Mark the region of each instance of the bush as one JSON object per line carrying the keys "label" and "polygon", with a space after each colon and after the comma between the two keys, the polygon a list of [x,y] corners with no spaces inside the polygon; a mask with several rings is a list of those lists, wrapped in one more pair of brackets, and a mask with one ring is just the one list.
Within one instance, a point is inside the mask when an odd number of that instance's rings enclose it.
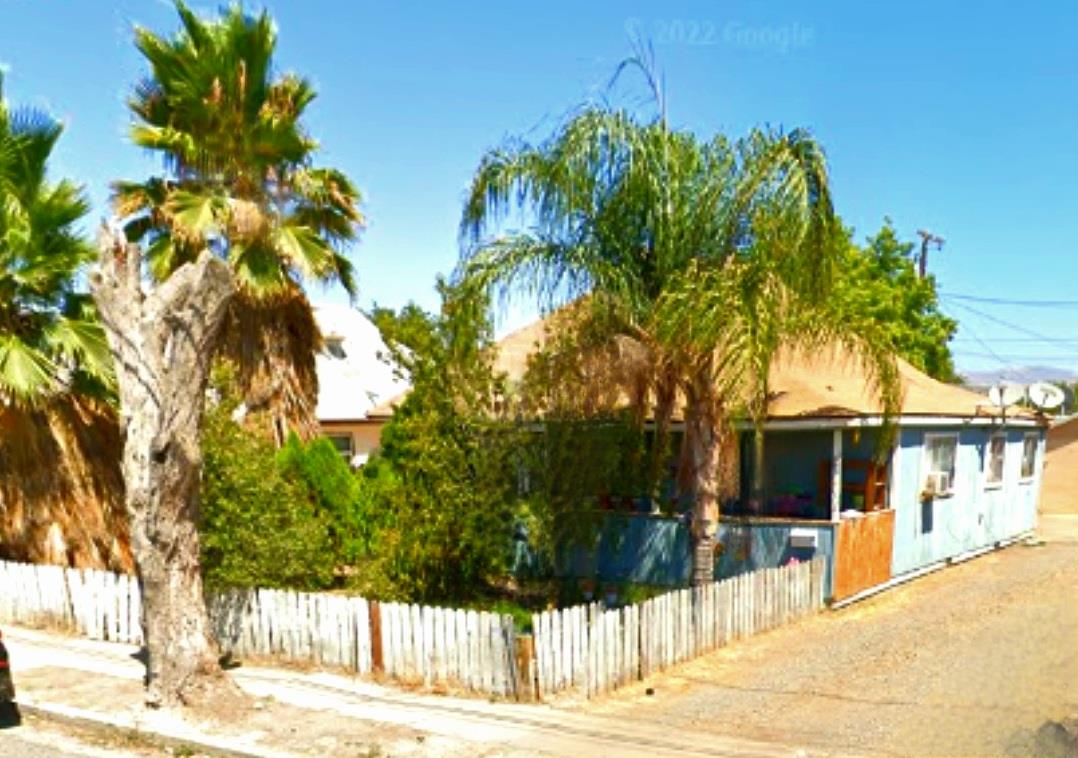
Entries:
{"label": "bush", "polygon": [[209,587],[273,587],[313,590],[331,586],[337,559],[330,516],[315,504],[319,496],[311,492],[304,478],[282,474],[273,445],[240,427],[230,419],[231,405],[223,402],[208,411],[201,438],[204,458],[200,528],[203,576]]}
{"label": "bush", "polygon": [[519,448],[512,424],[499,414],[499,400],[505,396],[503,384],[492,370],[492,333],[485,296],[477,291],[456,288],[440,281],[438,287],[444,301],[439,314],[429,314],[412,305],[396,313],[380,310],[373,314],[395,362],[411,379],[412,389],[382,433],[380,460],[362,486],[363,510],[378,527],[369,537],[370,561],[376,562],[396,597],[424,601],[470,601],[507,578],[512,557],[514,526],[518,509],[516,456]]}
{"label": "bush", "polygon": [[360,537],[361,519],[358,509],[360,485],[352,469],[329,440],[322,437],[305,444],[293,433],[276,456],[279,473],[286,479],[303,484],[311,495],[319,515],[328,523],[334,553],[340,563],[353,563],[365,547]]}

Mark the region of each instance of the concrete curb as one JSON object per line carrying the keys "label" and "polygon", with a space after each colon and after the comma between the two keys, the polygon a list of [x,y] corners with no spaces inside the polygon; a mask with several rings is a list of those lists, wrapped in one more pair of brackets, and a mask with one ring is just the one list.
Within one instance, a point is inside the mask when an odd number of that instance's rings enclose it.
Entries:
{"label": "concrete curb", "polygon": [[94,712],[62,705],[18,701],[18,707],[23,716],[33,716],[41,720],[101,732],[115,733],[127,736],[146,739],[164,748],[182,748],[191,749],[214,758],[284,758],[289,754],[272,752],[253,752],[230,745],[225,741],[202,735],[182,735],[128,723],[122,718],[110,717]]}

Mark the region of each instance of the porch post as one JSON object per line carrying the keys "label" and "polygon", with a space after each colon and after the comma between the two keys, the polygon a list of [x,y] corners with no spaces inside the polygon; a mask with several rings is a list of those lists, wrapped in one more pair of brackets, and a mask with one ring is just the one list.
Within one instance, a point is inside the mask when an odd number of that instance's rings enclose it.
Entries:
{"label": "porch post", "polygon": [[831,521],[837,523],[840,519],[842,489],[843,451],[843,432],[841,428],[835,428],[833,432],[833,444],[831,478]]}

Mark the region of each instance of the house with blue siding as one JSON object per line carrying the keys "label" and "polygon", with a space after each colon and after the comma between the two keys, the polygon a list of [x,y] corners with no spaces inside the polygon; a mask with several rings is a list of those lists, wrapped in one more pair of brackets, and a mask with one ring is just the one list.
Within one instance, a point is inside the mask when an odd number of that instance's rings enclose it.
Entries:
{"label": "house with blue siding", "polygon": [[[827,593],[832,600],[841,600],[934,567],[1009,543],[1034,530],[1043,468],[1046,424],[1043,418],[1021,408],[999,409],[980,394],[933,380],[904,361],[899,361],[902,389],[901,413],[885,421],[863,368],[836,350],[809,355],[789,353],[776,364],[769,380],[773,393],[765,426],[764,503],[751,502],[744,489],[738,502],[728,503],[718,536],[723,547],[716,559],[718,577],[823,555],[828,559]],[[749,444],[742,444],[742,482],[754,464]]]}
{"label": "house with blue siding", "polygon": [[[840,601],[943,564],[1012,542],[1035,529],[1045,450],[1046,421],[1027,409],[994,407],[984,395],[936,381],[899,359],[902,402],[898,415],[886,420],[864,366],[838,349],[783,353],[771,368],[763,460],[754,461],[751,424],[739,424],[740,492],[723,503],[716,539],[715,578],[825,556],[828,568],[824,590],[833,601]],[[608,515],[594,546],[574,550],[560,564],[563,575],[664,585],[687,585],[690,571],[688,514],[675,518],[649,513],[646,508]],[[501,368],[511,374],[536,347],[542,330],[535,324],[501,342]],[[748,485],[758,466],[763,466],[764,497],[751,498]]]}

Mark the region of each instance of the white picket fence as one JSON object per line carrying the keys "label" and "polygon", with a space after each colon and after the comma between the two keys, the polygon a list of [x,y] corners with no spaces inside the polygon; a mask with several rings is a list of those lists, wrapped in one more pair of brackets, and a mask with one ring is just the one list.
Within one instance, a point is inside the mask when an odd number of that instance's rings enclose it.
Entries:
{"label": "white picket fence", "polygon": [[540,698],[570,689],[587,698],[622,686],[726,644],[787,623],[823,608],[824,559],[818,558],[810,562],[747,573],[697,588],[673,591],[638,604],[605,611],[599,603],[544,612],[533,616],[535,678]]}
{"label": "white picket fence", "polygon": [[428,686],[438,682],[451,682],[475,691],[508,697],[523,696],[516,666],[516,630],[511,616],[478,611],[391,603],[380,603],[380,617],[382,664],[387,675],[402,680],[421,681]]}
{"label": "white picket fence", "polygon": [[48,565],[37,565],[0,561],[0,620],[32,626],[53,625],[67,628],[89,638],[138,644],[142,642],[140,590],[133,577],[104,571],[69,569]]}
{"label": "white picket fence", "polygon": [[223,651],[236,656],[269,656],[285,660],[340,666],[364,675],[372,671],[372,648],[370,620],[370,604],[366,599],[319,593],[306,593],[280,590],[256,589],[227,591],[211,595],[208,605],[217,640]]}
{"label": "white picket fence", "polygon": [[[490,613],[387,603],[372,603],[363,598],[267,589],[218,592],[207,598],[211,619],[221,650],[236,657],[265,656],[281,660],[339,666],[361,674],[370,674],[376,666],[391,678],[432,684],[445,683],[492,695],[516,696],[519,688],[515,661],[516,635],[511,617]],[[129,575],[0,561],[0,622],[38,626],[59,626],[92,639],[142,644],[140,589],[136,580]],[[371,634],[376,627],[380,632],[377,640]]]}
{"label": "white picket fence", "polygon": [[[573,689],[587,698],[614,689],[738,639],[793,621],[823,607],[824,558],[807,563],[758,571],[696,588],[670,592],[638,604],[607,610],[597,603],[534,614],[532,640],[519,639],[511,616],[485,612],[368,601],[363,598],[265,589],[224,591],[209,598],[210,615],[221,649],[236,656],[267,656],[282,660],[339,666],[361,674],[380,673],[394,679],[429,686],[442,683],[490,695],[530,700]],[[37,626],[58,625],[90,638],[136,644],[143,642],[138,581],[122,574],[0,561],[0,622]]]}

